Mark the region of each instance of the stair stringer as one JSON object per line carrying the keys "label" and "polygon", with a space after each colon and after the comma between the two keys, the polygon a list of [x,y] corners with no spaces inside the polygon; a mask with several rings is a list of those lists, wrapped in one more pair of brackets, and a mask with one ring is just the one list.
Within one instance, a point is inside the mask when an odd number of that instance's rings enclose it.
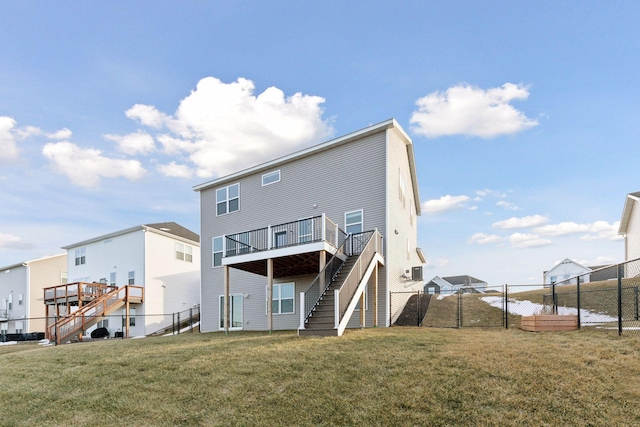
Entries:
{"label": "stair stringer", "polygon": [[[347,308],[343,317],[336,327],[338,336],[342,336],[342,335],[348,324],[362,294],[377,264],[384,266],[385,264],[384,259],[380,253],[376,252],[368,266]],[[335,300],[339,301],[337,294]],[[336,312],[336,319],[338,315]]]}

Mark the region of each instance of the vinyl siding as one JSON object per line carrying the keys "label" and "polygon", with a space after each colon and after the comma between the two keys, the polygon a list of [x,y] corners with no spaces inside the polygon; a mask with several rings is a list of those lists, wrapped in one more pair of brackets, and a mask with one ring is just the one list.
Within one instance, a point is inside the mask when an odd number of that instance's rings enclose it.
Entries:
{"label": "vinyl siding", "polygon": [[639,203],[634,201],[627,229],[627,232],[625,240],[626,254],[626,260],[631,260],[640,258],[640,212]]}
{"label": "vinyl siding", "polygon": [[[23,266],[18,266],[7,269],[0,270],[0,300],[7,300],[7,317],[9,320],[7,333],[15,333],[15,322],[10,320],[14,319],[19,321],[27,317],[26,297],[27,293],[27,267]],[[18,298],[19,294],[23,294],[24,302],[22,306],[18,306]],[[12,309],[8,311],[8,300],[12,294]],[[0,306],[0,310],[4,314],[4,307]],[[24,330],[26,333],[26,323]]]}
{"label": "vinyl siding", "polygon": [[[44,293],[43,289],[47,287],[56,286],[60,284],[61,272],[67,270],[67,254],[61,254],[61,255],[29,262],[29,295],[24,297],[27,305],[27,317],[34,318],[44,318],[46,314],[44,302]],[[44,322],[42,322],[38,331],[44,330]]]}
{"label": "vinyl siding", "polygon": [[[417,282],[401,279],[402,274],[407,270],[411,271],[411,267],[423,265],[416,252],[417,240],[417,219],[414,212],[413,224],[410,224],[411,204],[415,203],[413,186],[418,184],[412,181],[407,152],[412,146],[407,146],[405,141],[395,129],[389,129],[388,134],[388,191],[387,206],[388,212],[389,228],[386,257],[388,292],[407,292],[421,290],[424,285],[423,281]],[[400,308],[405,305],[400,303],[400,299],[395,297],[393,311],[389,315],[392,324],[400,313]],[[405,186],[405,201],[404,206],[400,199],[400,179],[398,175],[402,175]],[[387,312],[389,303],[387,298],[386,305],[382,307]],[[407,257],[407,241],[409,241],[409,257]],[[410,294],[406,294],[406,299],[410,298]]]}
{"label": "vinyl siding", "polygon": [[[244,231],[324,214],[344,229],[344,214],[348,211],[364,209],[364,230],[377,229],[386,237],[385,208],[385,175],[386,131],[330,147],[326,150],[276,166],[272,169],[257,172],[221,186],[240,182],[240,211],[216,217],[216,187],[201,191],[202,249],[202,331],[218,331],[219,297],[223,292],[223,268],[212,268],[212,237]],[[257,293],[266,286],[266,278],[238,271],[230,268],[230,293],[244,292]],[[264,299],[260,298],[259,308],[251,297],[244,300],[245,329],[264,330],[267,326],[264,311]],[[281,169],[281,182],[262,187],[261,183],[262,174]],[[298,328],[299,318],[297,313],[294,321],[276,319],[284,316],[274,316],[274,327]],[[380,293],[385,294],[384,274],[382,270]],[[300,282],[305,282],[296,278],[296,293]]]}

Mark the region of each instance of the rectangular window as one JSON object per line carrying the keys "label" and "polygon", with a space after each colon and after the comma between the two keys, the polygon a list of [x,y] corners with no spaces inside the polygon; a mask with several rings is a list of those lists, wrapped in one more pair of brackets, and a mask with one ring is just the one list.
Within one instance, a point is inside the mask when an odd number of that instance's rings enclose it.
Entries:
{"label": "rectangular window", "polygon": [[[130,308],[129,315],[129,326],[135,326],[136,324],[135,320],[136,310],[135,308]],[[122,326],[125,327],[126,325],[126,317],[123,317],[122,322]]]}
{"label": "rectangular window", "polygon": [[8,298],[8,310],[12,310],[13,302],[13,294],[10,294]]}
{"label": "rectangular window", "polygon": [[128,272],[128,285],[134,285],[135,283],[135,271],[132,271]]}
{"label": "rectangular window", "polygon": [[184,260],[185,259],[184,248],[184,244],[176,242],[175,245],[175,255],[176,259],[180,260]]}
{"label": "rectangular window", "polygon": [[114,272],[110,273],[109,281],[109,285],[114,286],[116,286],[116,274],[117,273]]}
{"label": "rectangular window", "polygon": [[[284,284],[273,284],[272,314],[291,314],[295,312],[294,296],[295,290],[295,283],[288,283]],[[268,302],[268,294],[267,296],[267,304]]]}
{"label": "rectangular window", "polygon": [[216,190],[216,202],[217,214],[218,216],[237,211],[239,210],[239,183],[238,183],[225,187]]}
{"label": "rectangular window", "polygon": [[363,209],[347,212],[345,214],[345,231],[349,234],[355,234],[363,232]]}
{"label": "rectangular window", "polygon": [[175,244],[175,255],[176,259],[181,260],[188,262],[192,262],[193,254],[193,247],[177,242]]}
{"label": "rectangular window", "polygon": [[214,268],[222,266],[223,250],[223,237],[222,236],[218,237],[214,237],[212,244],[213,249],[212,262],[212,267]]}
{"label": "rectangular window", "polygon": [[86,248],[77,248],[79,249],[75,249],[75,266],[87,264],[86,263]]}
{"label": "rectangular window", "polygon": [[[233,330],[238,330],[243,328],[243,294],[237,294],[235,295],[229,295],[230,300],[229,311],[229,328]],[[219,328],[224,330],[224,296],[220,294],[219,299]]]}
{"label": "rectangular window", "polygon": [[276,183],[280,181],[280,170],[278,170],[262,175],[262,186],[265,186],[271,184]]}
{"label": "rectangular window", "polygon": [[108,330],[109,321],[108,319],[103,319],[97,323],[97,328],[107,328]]}
{"label": "rectangular window", "polygon": [[18,299],[18,305],[21,306],[23,305],[23,294],[19,294]]}
{"label": "rectangular window", "polygon": [[23,333],[23,321],[16,321],[15,324],[15,332],[16,334],[20,334]]}
{"label": "rectangular window", "polygon": [[60,274],[60,284],[67,284],[68,282],[68,272],[66,271],[61,271]]}

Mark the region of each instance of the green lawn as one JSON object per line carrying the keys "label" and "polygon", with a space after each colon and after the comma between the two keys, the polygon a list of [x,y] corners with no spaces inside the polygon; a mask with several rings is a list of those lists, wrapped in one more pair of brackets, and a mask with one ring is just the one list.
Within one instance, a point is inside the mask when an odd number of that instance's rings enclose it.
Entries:
{"label": "green lawn", "polygon": [[130,426],[159,425],[378,425],[382,426],[509,425],[640,425],[640,382],[640,340],[587,331],[537,334],[514,330],[402,328],[398,327],[352,331],[339,338],[299,338],[293,333],[184,334],[176,337],[102,341],[0,354],[0,426],[69,425],[123,425]]}

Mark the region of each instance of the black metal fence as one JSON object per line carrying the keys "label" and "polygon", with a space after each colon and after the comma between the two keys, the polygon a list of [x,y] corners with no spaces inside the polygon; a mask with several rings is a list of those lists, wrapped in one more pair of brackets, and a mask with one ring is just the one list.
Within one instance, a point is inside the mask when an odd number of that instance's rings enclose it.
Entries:
{"label": "black metal fence", "polygon": [[[53,336],[46,336],[46,326],[55,324],[56,317],[47,318],[40,318],[9,319],[0,321],[0,355],[42,346],[55,346],[55,340]],[[135,332],[144,326],[145,336],[167,336],[188,333],[199,332],[200,308],[197,306],[180,312],[165,314],[138,314],[129,316],[130,338],[140,338]],[[122,314],[102,316],[99,322],[88,328],[83,335],[83,341],[95,339],[126,339],[126,316]],[[97,328],[104,328],[100,333],[96,334]],[[52,328],[54,336],[56,328]]]}

